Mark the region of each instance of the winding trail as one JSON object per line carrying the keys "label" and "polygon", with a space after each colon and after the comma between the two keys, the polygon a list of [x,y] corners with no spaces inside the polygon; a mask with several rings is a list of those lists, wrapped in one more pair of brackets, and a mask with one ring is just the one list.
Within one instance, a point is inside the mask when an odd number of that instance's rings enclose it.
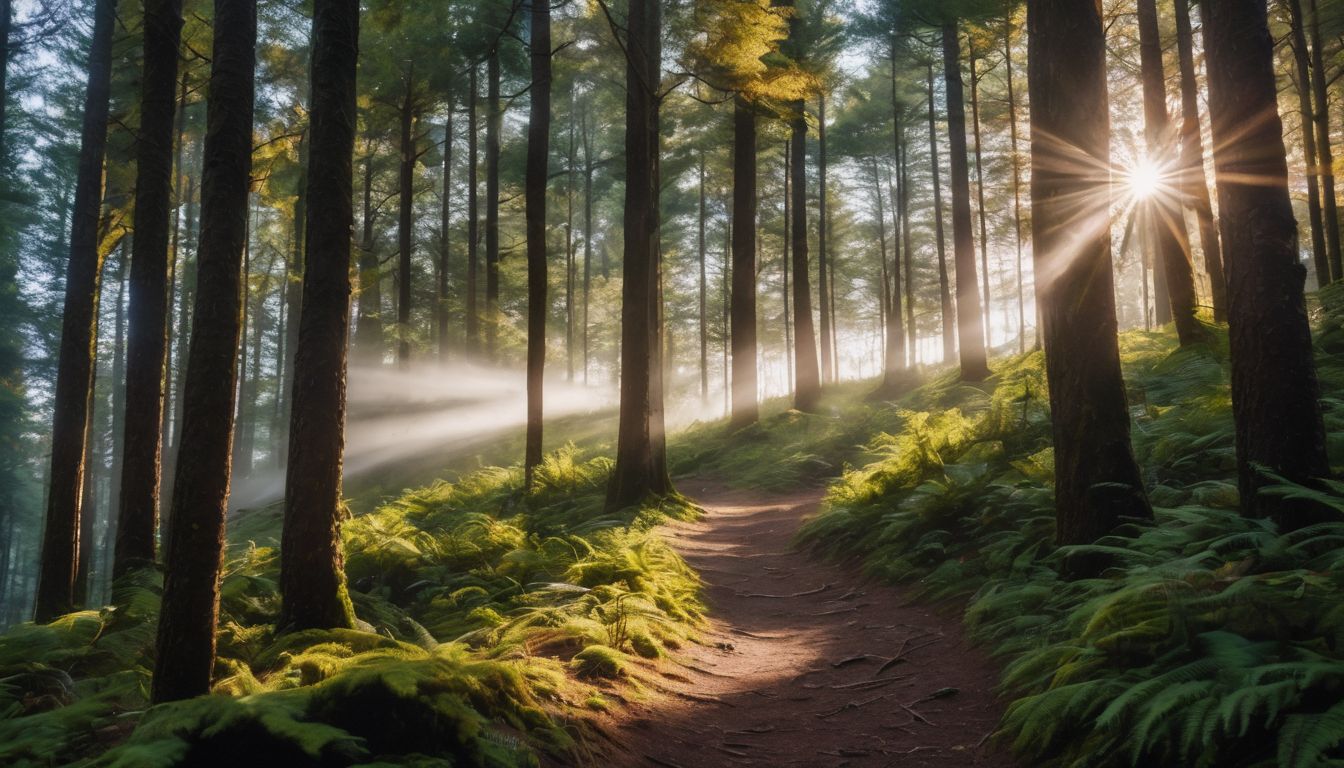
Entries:
{"label": "winding trail", "polygon": [[828,564],[790,547],[803,518],[817,511],[821,490],[768,498],[693,479],[679,485],[709,511],[699,522],[671,526],[668,539],[704,579],[712,626],[699,644],[684,649],[683,665],[664,673],[661,685],[670,694],[628,706],[610,734],[621,753],[612,764],[672,768],[745,766],[1013,766],[1012,759],[986,743],[1003,710],[992,693],[997,674],[983,652],[968,646],[957,618],[911,602],[901,590],[871,582],[850,566]]}

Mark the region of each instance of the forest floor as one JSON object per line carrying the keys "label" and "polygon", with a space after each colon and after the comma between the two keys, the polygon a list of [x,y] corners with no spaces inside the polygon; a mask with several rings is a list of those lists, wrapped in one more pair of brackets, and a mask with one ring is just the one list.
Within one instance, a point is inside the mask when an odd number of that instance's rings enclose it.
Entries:
{"label": "forest floor", "polygon": [[984,652],[968,645],[961,627],[960,610],[913,602],[901,589],[874,583],[849,564],[829,564],[793,546],[801,521],[818,510],[823,491],[811,489],[774,497],[694,478],[680,482],[681,489],[707,511],[696,523],[672,523],[665,531],[669,541],[704,579],[710,626],[697,643],[684,649],[682,673],[667,680],[668,696],[633,704],[618,716],[616,739],[627,752],[619,764],[688,768],[734,765],[823,766],[1011,766],[1014,762],[988,740],[1003,712],[993,693],[998,673]]}

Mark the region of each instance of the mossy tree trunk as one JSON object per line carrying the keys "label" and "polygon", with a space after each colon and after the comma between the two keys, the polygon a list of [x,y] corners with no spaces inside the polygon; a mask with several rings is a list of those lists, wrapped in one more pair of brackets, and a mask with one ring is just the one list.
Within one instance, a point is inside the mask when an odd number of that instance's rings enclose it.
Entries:
{"label": "mossy tree trunk", "polygon": [[172,530],[157,638],[151,700],[157,703],[202,695],[209,690],[214,661],[220,578],[224,551],[238,367],[238,344],[241,332],[242,256],[246,240],[251,163],[256,55],[256,0],[216,0],[202,186],[201,225],[197,290],[183,398],[183,430],[171,508]]}

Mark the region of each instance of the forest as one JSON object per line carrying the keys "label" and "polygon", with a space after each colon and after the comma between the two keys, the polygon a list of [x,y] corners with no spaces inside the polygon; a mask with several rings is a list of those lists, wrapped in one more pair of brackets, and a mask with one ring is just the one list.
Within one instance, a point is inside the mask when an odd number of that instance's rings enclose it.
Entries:
{"label": "forest", "polygon": [[1335,157],[1344,138],[1344,1],[1305,0],[0,0],[0,766],[476,766],[819,766],[1323,768],[1344,765],[1344,245]]}

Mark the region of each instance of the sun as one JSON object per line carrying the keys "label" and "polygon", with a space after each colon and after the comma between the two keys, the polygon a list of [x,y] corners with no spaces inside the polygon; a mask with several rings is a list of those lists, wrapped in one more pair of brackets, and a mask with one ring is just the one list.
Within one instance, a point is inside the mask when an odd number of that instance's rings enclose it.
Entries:
{"label": "sun", "polygon": [[1165,185],[1163,170],[1158,165],[1148,158],[1143,158],[1127,169],[1124,175],[1130,197],[1138,202],[1150,199],[1158,194]]}

